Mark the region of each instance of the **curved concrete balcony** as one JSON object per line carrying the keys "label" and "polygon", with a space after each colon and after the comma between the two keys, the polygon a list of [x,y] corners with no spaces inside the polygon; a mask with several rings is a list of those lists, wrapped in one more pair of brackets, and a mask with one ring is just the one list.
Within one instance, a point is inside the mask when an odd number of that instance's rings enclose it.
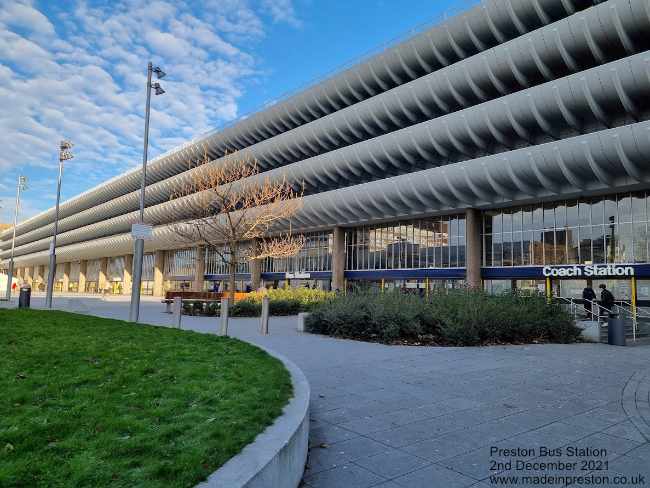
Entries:
{"label": "curved concrete balcony", "polygon": [[[587,196],[609,191],[632,190],[650,181],[650,169],[647,164],[647,156],[650,152],[650,121],[633,124],[507,152],[429,169],[308,196],[304,198],[304,206],[291,222],[295,230],[306,231],[342,225],[355,225],[373,221],[388,220],[459,211],[469,207],[482,208],[576,196]],[[89,228],[72,231],[84,233],[74,237],[82,242],[68,244],[64,235],[60,237],[61,246],[56,252],[60,262],[132,253],[133,243],[128,233],[103,237]],[[171,225],[164,224],[155,228],[153,240],[147,242],[147,250],[180,247]],[[19,265],[44,264],[48,258],[48,250],[22,252],[16,260]],[[188,217],[185,204],[176,199],[174,208],[154,209],[161,216],[166,214],[174,220]],[[121,230],[117,225],[115,234]]]}

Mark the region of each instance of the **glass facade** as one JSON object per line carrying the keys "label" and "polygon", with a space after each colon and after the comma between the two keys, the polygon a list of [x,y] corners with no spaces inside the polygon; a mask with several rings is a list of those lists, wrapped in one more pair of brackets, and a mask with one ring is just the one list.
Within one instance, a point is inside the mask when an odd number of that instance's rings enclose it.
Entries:
{"label": "glass facade", "polygon": [[332,259],[333,235],[331,231],[326,231],[322,232],[310,233],[304,235],[305,239],[305,244],[302,250],[296,256],[277,258],[266,258],[262,264],[262,272],[267,273],[273,272],[278,273],[306,272],[327,271],[331,271]]}
{"label": "glass facade", "polygon": [[354,228],[347,231],[345,235],[347,259],[346,270],[366,270],[465,267],[465,216],[443,216],[391,224],[384,224]]}
{"label": "glass facade", "polygon": [[603,197],[579,199],[501,210],[485,211],[483,221],[483,266],[513,266],[610,263],[648,263],[648,209],[650,192],[634,192]]}
{"label": "glass facade", "polygon": [[[230,251],[228,246],[223,246],[218,253],[216,249],[206,249],[205,264],[205,274],[220,275],[229,274]],[[248,245],[242,245],[239,249],[239,257],[237,265],[237,273],[250,273],[248,259],[242,259],[242,256],[246,256],[248,249]]]}
{"label": "glass facade", "polygon": [[196,260],[196,249],[186,249],[180,250],[167,251],[165,259],[165,277],[189,277],[194,275]]}

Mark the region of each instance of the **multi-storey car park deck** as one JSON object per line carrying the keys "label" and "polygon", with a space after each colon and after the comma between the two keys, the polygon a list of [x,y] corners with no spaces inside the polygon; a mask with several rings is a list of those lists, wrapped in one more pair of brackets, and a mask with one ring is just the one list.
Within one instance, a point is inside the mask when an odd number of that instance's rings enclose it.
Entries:
{"label": "multi-storey car park deck", "polygon": [[[624,264],[626,274],[611,266],[592,280],[608,282],[617,297],[630,302],[650,300],[650,258],[647,227],[650,168],[650,2],[646,0],[488,0],[465,12],[429,29],[225,129],[202,136],[153,160],[148,167],[145,220],[154,226],[154,238],[146,244],[144,291],[158,296],[183,284],[202,290],[221,286],[226,270],[216,255],[200,248],[174,249],[169,223],[188,217],[186,208],[169,199],[172,192],[192,176],[191,161],[207,153],[212,165],[221,165],[234,152],[258,160],[261,178],[285,177],[305,188],[304,204],[292,225],[307,236],[305,250],[291,259],[273,259],[241,266],[239,287],[306,283],[339,290],[358,280],[384,287],[401,286],[412,288],[454,287],[466,284],[496,290],[512,287],[542,289],[567,297],[579,295],[587,280],[586,274],[563,275],[556,268]],[[57,253],[57,290],[71,292],[94,292],[109,288],[114,293],[129,293],[133,244],[129,227],[138,220],[140,169],[125,173],[62,204]],[[20,224],[16,230],[16,268],[22,280],[45,283],[54,212],[52,208]],[[0,266],[7,268],[12,232],[0,231]]]}

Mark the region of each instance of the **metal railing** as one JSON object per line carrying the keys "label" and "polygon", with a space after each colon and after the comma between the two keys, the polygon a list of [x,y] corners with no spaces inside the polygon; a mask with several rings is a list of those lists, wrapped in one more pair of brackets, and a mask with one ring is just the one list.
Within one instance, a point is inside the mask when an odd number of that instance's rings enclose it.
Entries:
{"label": "metal railing", "polygon": [[[603,312],[607,312],[607,316],[611,316],[620,315],[632,321],[632,329],[633,341],[637,340],[638,316],[650,319],[650,313],[643,311],[639,314],[639,307],[635,306],[631,303],[622,300],[618,300],[619,303],[615,303],[611,309],[606,308],[596,301],[587,299],[578,299],[567,297],[563,297],[557,296],[553,299],[569,306],[570,313],[576,320],[579,308],[585,313],[587,317],[594,321],[598,322],[600,327],[601,322],[605,322],[605,316]],[[584,307],[585,302],[590,304],[589,308]],[[628,308],[620,305],[621,303],[630,307]]]}

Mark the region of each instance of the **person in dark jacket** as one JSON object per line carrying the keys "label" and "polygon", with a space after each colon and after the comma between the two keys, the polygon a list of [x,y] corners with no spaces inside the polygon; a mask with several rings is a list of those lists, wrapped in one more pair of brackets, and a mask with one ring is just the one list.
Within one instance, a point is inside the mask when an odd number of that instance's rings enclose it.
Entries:
{"label": "person in dark jacket", "polygon": [[584,301],[584,307],[585,315],[587,319],[591,318],[592,314],[592,306],[593,302],[596,298],[596,294],[592,287],[588,284],[583,290],[582,294],[582,298]]}
{"label": "person in dark jacket", "polygon": [[615,299],[612,293],[607,289],[605,283],[598,286],[601,290],[600,306],[607,310],[610,314],[613,310],[614,305]]}

